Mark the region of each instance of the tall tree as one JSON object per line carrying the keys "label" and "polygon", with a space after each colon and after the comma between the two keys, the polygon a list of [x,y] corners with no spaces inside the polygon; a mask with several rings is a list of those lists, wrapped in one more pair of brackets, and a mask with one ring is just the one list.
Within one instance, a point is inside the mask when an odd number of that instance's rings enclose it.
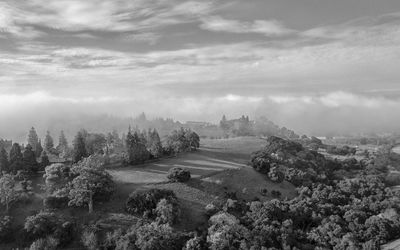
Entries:
{"label": "tall tree", "polygon": [[9,170],[9,163],[7,153],[5,149],[3,148],[1,148],[0,153],[0,172],[8,172]]}
{"label": "tall tree", "polygon": [[154,158],[158,158],[162,156],[163,152],[162,144],[158,133],[156,129],[152,130],[154,131],[149,130],[148,139],[149,137],[148,144],[148,149],[151,154]]}
{"label": "tall tree", "polygon": [[37,145],[39,142],[38,136],[34,127],[32,127],[29,132],[28,137],[28,144],[30,144],[34,152],[35,150],[36,152]]}
{"label": "tall tree", "polygon": [[22,154],[20,145],[18,143],[14,143],[10,151],[9,161],[11,170],[16,173],[17,171],[22,169],[23,165],[23,156]]}
{"label": "tall tree", "polygon": [[48,152],[52,152],[54,148],[54,141],[52,137],[51,136],[49,131],[47,131],[44,142],[44,149]]}
{"label": "tall tree", "polygon": [[51,164],[50,163],[47,153],[46,152],[46,151],[43,151],[41,155],[41,161],[40,163],[42,168],[44,169]]}
{"label": "tall tree", "polygon": [[43,147],[42,146],[40,138],[39,141],[36,147],[35,153],[36,157],[40,157],[43,151]]}
{"label": "tall tree", "polygon": [[6,206],[6,210],[8,213],[11,204],[16,201],[20,197],[21,193],[17,190],[17,187],[16,176],[15,176],[11,174],[4,174],[4,175],[0,177],[0,202],[4,205]]}
{"label": "tall tree", "polygon": [[68,147],[68,142],[65,135],[63,130],[61,130],[59,137],[59,143],[57,147],[57,148],[60,152],[66,150]]}
{"label": "tall tree", "polygon": [[93,211],[93,206],[95,201],[106,200],[110,198],[115,189],[115,185],[110,174],[106,171],[104,169],[98,158],[90,156],[73,167],[72,171],[80,174],[72,180],[70,187],[69,198],[70,198],[69,205],[72,206],[83,206],[87,205],[90,213]]}
{"label": "tall tree", "polygon": [[76,163],[80,161],[83,158],[88,156],[86,149],[85,143],[85,139],[81,131],[76,134],[73,145],[74,146],[73,155],[73,161]]}
{"label": "tall tree", "polygon": [[35,153],[32,149],[32,146],[29,144],[27,144],[23,153],[23,158],[24,166],[25,170],[36,172],[38,169],[38,164],[36,158]]}
{"label": "tall tree", "polygon": [[150,158],[150,154],[147,150],[146,146],[143,142],[139,135],[136,131],[132,134],[130,130],[127,135],[126,142],[127,151],[128,155],[128,163],[131,164],[137,164],[142,163]]}

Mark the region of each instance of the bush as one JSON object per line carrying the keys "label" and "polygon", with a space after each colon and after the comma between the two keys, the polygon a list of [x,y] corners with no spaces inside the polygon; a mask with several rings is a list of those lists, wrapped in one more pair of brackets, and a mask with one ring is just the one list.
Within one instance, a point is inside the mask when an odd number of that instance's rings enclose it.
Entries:
{"label": "bush", "polygon": [[179,167],[175,167],[170,169],[167,178],[170,180],[174,182],[186,182],[186,181],[190,180],[191,176],[190,171],[186,169],[183,169]]}
{"label": "bush", "polygon": [[281,192],[277,190],[272,190],[271,193],[272,196],[276,198],[282,197],[281,196]]}
{"label": "bush", "polygon": [[67,244],[72,239],[73,235],[73,224],[67,221],[63,218],[58,216],[54,213],[48,212],[41,212],[35,215],[27,217],[25,223],[24,228],[30,238],[34,240],[44,238],[51,236],[58,240],[58,241],[61,246]]}
{"label": "bush", "polygon": [[5,242],[10,241],[10,237],[11,237],[13,233],[12,226],[12,217],[8,216],[4,216],[0,218],[0,240],[1,242]]}
{"label": "bush", "polygon": [[167,224],[171,225],[175,223],[177,220],[179,216],[180,212],[178,205],[175,201],[172,203],[165,199],[161,199],[158,203],[156,208],[154,212],[155,212],[156,216],[157,216],[156,221],[161,224]]}
{"label": "bush", "polygon": [[100,249],[100,245],[96,234],[92,229],[87,229],[85,230],[84,230],[81,237],[81,241],[84,246],[89,250],[95,250]]}
{"label": "bush", "polygon": [[142,250],[154,250],[163,249],[180,250],[183,248],[185,241],[182,242],[180,235],[174,233],[172,228],[166,224],[162,224],[153,223],[149,224],[146,224],[138,228],[136,232],[136,236],[137,238],[135,243],[138,248]]}
{"label": "bush", "polygon": [[155,210],[159,202],[163,199],[165,199],[172,204],[177,203],[177,199],[175,194],[171,190],[153,189],[148,190],[138,190],[131,193],[126,202],[126,211],[131,214],[143,216],[149,218],[155,218],[156,216]]}
{"label": "bush", "polygon": [[29,249],[30,250],[56,250],[59,243],[60,242],[56,239],[52,237],[48,237],[46,238],[42,238],[37,240],[32,243]]}
{"label": "bush", "polygon": [[45,207],[49,209],[59,209],[64,208],[68,206],[68,201],[69,201],[68,197],[51,196],[47,196],[43,201],[44,208]]}

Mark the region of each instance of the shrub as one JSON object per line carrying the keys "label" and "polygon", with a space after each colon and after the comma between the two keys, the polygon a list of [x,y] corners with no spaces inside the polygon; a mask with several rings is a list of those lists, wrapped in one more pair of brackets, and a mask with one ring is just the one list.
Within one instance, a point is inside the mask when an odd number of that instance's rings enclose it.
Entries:
{"label": "shrub", "polygon": [[48,208],[49,209],[59,209],[64,208],[68,206],[68,201],[69,201],[68,197],[62,196],[61,197],[57,196],[47,196],[43,201],[44,207]]}
{"label": "shrub", "polygon": [[179,167],[175,167],[170,169],[167,178],[170,180],[174,182],[186,182],[186,181],[190,180],[191,176],[190,171],[186,169],[183,169]]}
{"label": "shrub", "polygon": [[188,240],[183,248],[183,250],[201,250],[206,249],[205,239],[201,237],[196,236]]}
{"label": "shrub", "polygon": [[185,242],[181,242],[180,235],[175,234],[170,226],[166,224],[158,224],[153,222],[153,223],[144,225],[138,228],[136,232],[136,236],[137,238],[135,243],[138,248],[142,250],[156,250],[160,249],[181,250]]}
{"label": "shrub", "polygon": [[271,168],[268,174],[268,177],[273,181],[279,183],[283,181],[285,177],[284,173],[283,173],[278,169],[279,168],[275,166]]}
{"label": "shrub", "polygon": [[12,229],[12,217],[8,216],[4,216],[0,218],[0,241],[2,242],[6,242],[10,240],[10,235],[11,237],[13,232]]}
{"label": "shrub", "polygon": [[58,216],[54,213],[48,212],[41,212],[35,215],[27,217],[25,223],[24,228],[28,235],[32,239],[41,239],[51,236],[58,240],[58,241],[61,246],[67,244],[72,239],[73,235],[73,224],[67,221],[63,218]]}
{"label": "shrub", "polygon": [[95,250],[100,249],[100,245],[96,234],[92,229],[85,229],[82,234],[81,239],[82,244],[89,250]]}
{"label": "shrub", "polygon": [[180,211],[178,205],[174,200],[174,203],[173,203],[165,199],[161,199],[158,203],[156,208],[155,211],[156,217],[157,215],[156,221],[161,224],[167,224],[171,225],[176,222],[179,216]]}
{"label": "shrub", "polygon": [[271,193],[272,196],[276,198],[282,197],[281,196],[281,192],[277,190],[272,190]]}
{"label": "shrub", "polygon": [[144,216],[148,218],[154,218],[156,215],[155,210],[160,200],[165,199],[169,202],[173,204],[173,203],[177,203],[177,199],[175,195],[172,191],[168,190],[156,189],[151,189],[149,190],[138,190],[131,193],[126,202],[126,211],[131,214],[137,215]]}
{"label": "shrub", "polygon": [[30,250],[56,250],[59,243],[60,242],[56,239],[52,237],[48,237],[46,238],[42,238],[37,240],[32,243],[29,249]]}

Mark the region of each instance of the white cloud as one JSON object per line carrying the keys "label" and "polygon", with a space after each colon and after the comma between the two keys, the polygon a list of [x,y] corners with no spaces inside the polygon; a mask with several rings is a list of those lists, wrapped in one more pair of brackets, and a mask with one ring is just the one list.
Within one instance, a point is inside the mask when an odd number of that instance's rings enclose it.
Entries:
{"label": "white cloud", "polygon": [[245,33],[258,33],[263,34],[269,36],[286,35],[292,33],[293,31],[287,28],[279,22],[275,20],[257,20],[253,22],[241,22],[243,21],[225,19],[221,17],[217,16],[212,16],[214,17],[203,18],[200,27],[203,29],[218,32]]}

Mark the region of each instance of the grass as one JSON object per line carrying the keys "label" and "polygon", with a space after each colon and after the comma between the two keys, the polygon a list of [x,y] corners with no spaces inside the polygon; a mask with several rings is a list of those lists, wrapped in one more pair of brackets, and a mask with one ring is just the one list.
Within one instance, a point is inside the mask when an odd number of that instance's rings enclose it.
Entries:
{"label": "grass", "polygon": [[[220,139],[206,139],[202,140],[200,149],[196,152],[182,154],[177,157],[168,158],[138,166],[116,167],[107,170],[113,177],[116,184],[116,191],[110,201],[94,205],[94,213],[89,215],[86,208],[68,208],[57,211],[63,215],[76,217],[77,221],[83,224],[88,224],[112,216],[119,219],[112,214],[124,214],[125,202],[131,192],[137,189],[150,188],[168,189],[174,191],[180,201],[182,213],[180,222],[174,227],[178,230],[191,231],[207,224],[207,218],[205,214],[205,206],[215,200],[225,199],[225,192],[236,192],[239,199],[252,200],[256,198],[267,200],[274,198],[269,195],[263,197],[260,193],[260,188],[266,188],[269,194],[271,190],[279,190],[282,194],[282,198],[295,196],[294,186],[286,182],[278,184],[269,181],[265,176],[260,174],[247,165],[251,153],[265,146],[265,140],[254,137],[244,137],[242,138]],[[43,182],[43,178],[39,175],[34,181],[35,195],[32,202],[13,210],[12,215],[18,218],[18,224],[22,225],[26,217],[44,208],[42,202],[44,195],[44,191],[40,190],[40,186]],[[169,169],[174,167],[182,167],[191,171],[192,179],[186,183],[169,183],[166,177]],[[107,224],[108,219],[102,221]],[[112,224],[118,223],[114,219]]]}

